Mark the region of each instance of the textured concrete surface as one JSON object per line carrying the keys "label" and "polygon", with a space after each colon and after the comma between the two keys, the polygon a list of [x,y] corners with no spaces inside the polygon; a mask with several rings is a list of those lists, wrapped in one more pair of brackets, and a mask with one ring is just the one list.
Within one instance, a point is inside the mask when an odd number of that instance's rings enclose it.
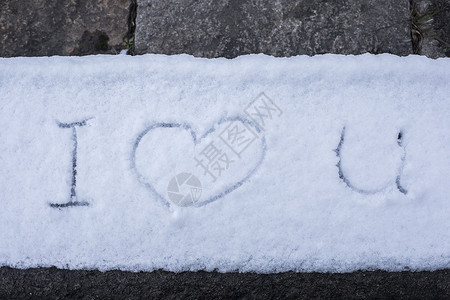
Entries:
{"label": "textured concrete surface", "polygon": [[129,12],[130,0],[64,0],[56,1],[34,0],[2,0],[0,6],[0,57],[23,56],[74,55],[82,55],[100,53],[113,53],[121,48],[123,40],[128,31],[128,24],[127,20]]}
{"label": "textured concrete surface", "polygon": [[276,56],[289,56],[303,54],[311,55],[325,53],[355,54],[366,53],[391,53],[399,55],[407,55],[412,53],[410,31],[409,0],[394,1],[388,0],[346,0],[326,1],[318,0],[276,1],[254,0],[138,0],[138,7],[136,35],[136,53],[161,53],[168,54],[185,53],[205,57],[226,57],[230,58],[240,55],[252,53],[263,53]]}
{"label": "textured concrete surface", "polygon": [[53,268],[45,268],[21,270],[2,267],[0,271],[0,298],[49,299],[112,299],[276,299],[310,299],[314,298],[331,299],[362,299],[367,298],[388,299],[395,298],[434,299],[450,299],[450,269],[431,272],[398,272],[392,273],[380,271],[338,274],[326,273],[297,273],[291,272],[275,274],[192,272],[175,273],[160,271],[135,273],[118,271],[109,271],[104,273],[97,271],[72,271]]}
{"label": "textured concrete surface", "polygon": [[412,0],[412,16],[413,38],[418,42],[415,51],[416,54],[425,55],[434,58],[447,56],[450,57],[450,0]]}

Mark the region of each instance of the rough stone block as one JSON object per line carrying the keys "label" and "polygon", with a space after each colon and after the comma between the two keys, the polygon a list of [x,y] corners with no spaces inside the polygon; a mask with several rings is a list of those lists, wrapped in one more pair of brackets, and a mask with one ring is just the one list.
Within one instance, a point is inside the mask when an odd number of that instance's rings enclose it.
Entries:
{"label": "rough stone block", "polygon": [[390,0],[344,0],[326,1],[318,0],[276,1],[254,0],[169,0],[165,1],[155,0],[138,0],[138,10],[136,23],[136,53],[159,53],[170,54],[185,53],[205,57],[231,57],[252,53],[263,53],[276,56],[289,56],[303,54],[311,55],[325,53],[355,54],[366,53],[391,53],[399,55],[407,55],[412,53],[410,30],[409,0],[394,1]]}
{"label": "rough stone block", "polygon": [[0,6],[0,56],[4,57],[19,56],[75,55],[82,55],[98,53],[113,53],[121,48],[124,37],[128,31],[128,14],[131,0],[60,0],[56,1],[34,0],[2,0]]}

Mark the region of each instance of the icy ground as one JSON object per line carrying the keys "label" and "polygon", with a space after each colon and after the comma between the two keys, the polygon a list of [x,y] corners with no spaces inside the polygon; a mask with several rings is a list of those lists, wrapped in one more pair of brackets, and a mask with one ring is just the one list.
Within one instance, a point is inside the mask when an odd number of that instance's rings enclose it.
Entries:
{"label": "icy ground", "polygon": [[433,60],[418,56],[402,57],[380,55],[274,58],[262,55],[245,56],[235,59],[202,59],[185,56],[144,55],[139,57],[108,56],[0,59],[0,265],[19,267],[52,266],[75,269],[84,268],[139,270],[200,270],[275,272],[288,270],[345,272],[358,269],[429,270],[450,267],[450,59]]}

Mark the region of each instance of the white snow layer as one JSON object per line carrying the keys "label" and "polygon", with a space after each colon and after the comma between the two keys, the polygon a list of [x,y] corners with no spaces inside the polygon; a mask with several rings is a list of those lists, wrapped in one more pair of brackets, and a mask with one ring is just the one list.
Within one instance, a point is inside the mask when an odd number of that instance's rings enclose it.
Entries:
{"label": "white snow layer", "polygon": [[[0,265],[18,267],[54,266],[72,269],[86,268],[134,270],[199,270],[277,272],[289,270],[346,272],[359,269],[412,270],[450,268],[450,59],[433,60],[416,56],[369,55],[351,56],[326,55],[311,57],[274,58],[262,55],[252,55],[232,59],[203,59],[186,56],[144,55],[0,59]],[[170,197],[168,189],[181,188]],[[76,178],[72,170],[76,153]]]}

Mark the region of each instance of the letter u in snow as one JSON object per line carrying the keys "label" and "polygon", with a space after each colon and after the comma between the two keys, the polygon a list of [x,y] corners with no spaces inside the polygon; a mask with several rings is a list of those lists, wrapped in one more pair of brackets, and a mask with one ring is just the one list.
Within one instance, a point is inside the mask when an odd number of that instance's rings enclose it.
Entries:
{"label": "letter u in snow", "polygon": [[[360,139],[356,138],[347,145],[348,140],[347,136],[346,127],[343,127],[340,138],[340,141],[335,151],[339,159],[337,165],[339,177],[349,188],[356,192],[363,194],[377,194],[394,186],[400,193],[407,195],[407,190],[401,185],[401,177],[405,163],[406,151],[404,144],[404,135],[403,131],[399,131],[397,137],[397,144],[393,139],[392,142],[381,139],[377,141],[370,140],[370,143],[362,143]],[[386,147],[375,147],[375,142],[381,142]],[[392,168],[393,164],[397,167]]]}

